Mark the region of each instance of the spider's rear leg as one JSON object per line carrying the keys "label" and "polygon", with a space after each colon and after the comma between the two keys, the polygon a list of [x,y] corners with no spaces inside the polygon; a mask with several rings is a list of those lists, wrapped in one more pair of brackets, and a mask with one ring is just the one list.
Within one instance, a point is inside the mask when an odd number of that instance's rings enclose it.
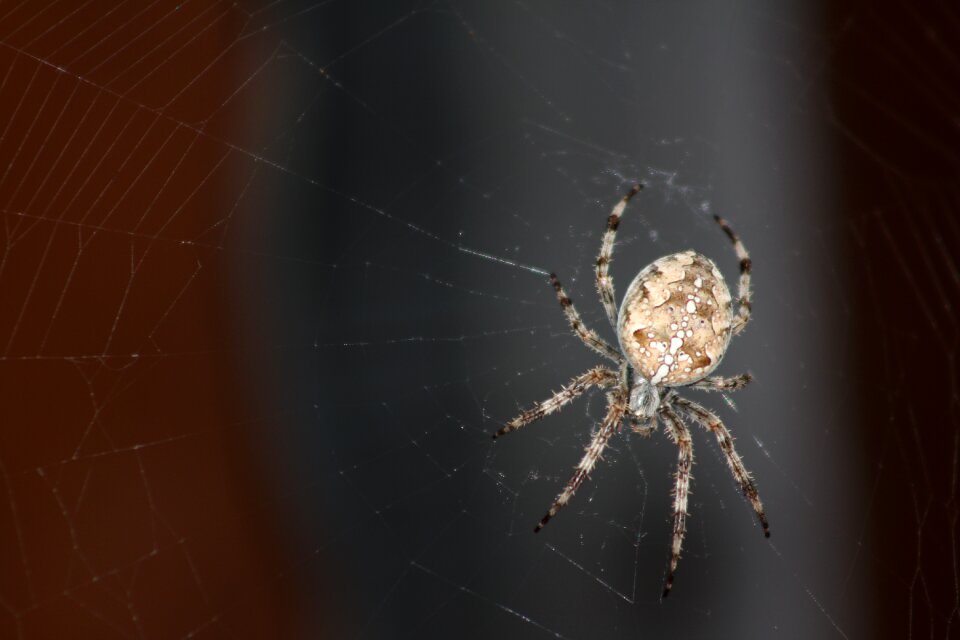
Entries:
{"label": "spider's rear leg", "polygon": [[546,514],[535,528],[534,533],[539,532],[560,509],[564,507],[593,469],[612,436],[616,431],[627,410],[626,400],[621,393],[614,392],[613,401],[609,403],[607,414],[588,447],[584,456],[575,468],[575,473],[566,486],[557,497]]}
{"label": "spider's rear leg", "polygon": [[572,301],[566,294],[556,274],[550,274],[550,281],[556,293],[557,298],[572,329],[587,346],[620,365],[624,361],[619,351],[601,338],[584,324]]}
{"label": "spider's rear leg", "polygon": [[617,311],[613,284],[609,274],[609,264],[612,259],[615,239],[621,216],[631,198],[642,190],[642,185],[636,184],[630,190],[614,207],[608,218],[606,231],[602,240],[601,249],[596,262],[596,283],[598,292],[611,326],[617,328]]}
{"label": "spider's rear leg", "polygon": [[740,261],[740,275],[738,293],[738,306],[737,315],[734,320],[732,334],[737,335],[745,328],[751,317],[752,307],[751,275],[752,261],[745,247],[737,235],[722,217],[715,214],[714,218],[733,244],[735,252]]}
{"label": "spider's rear leg", "polygon": [[492,436],[494,440],[507,433],[517,430],[558,410],[573,401],[593,386],[604,388],[612,386],[617,383],[618,378],[616,373],[606,367],[597,367],[577,377],[547,400],[538,403],[509,422]]}

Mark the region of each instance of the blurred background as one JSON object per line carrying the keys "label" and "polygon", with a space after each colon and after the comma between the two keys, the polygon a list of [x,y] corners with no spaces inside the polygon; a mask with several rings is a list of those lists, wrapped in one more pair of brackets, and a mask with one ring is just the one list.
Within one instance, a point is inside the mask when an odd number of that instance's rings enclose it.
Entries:
{"label": "blurred background", "polygon": [[[958,303],[959,299],[960,12],[946,3],[709,2],[372,0],[34,3],[0,8],[0,632],[3,638],[950,638],[960,636]],[[622,432],[571,504],[536,537],[531,530],[569,476],[605,407],[599,393],[493,444],[490,433],[600,360],[569,332],[544,274],[557,271],[587,323],[613,340],[594,289],[592,269],[609,209],[635,181],[647,185],[624,216],[612,270],[619,294],[643,265],[688,247],[713,257],[732,284],[738,262],[711,215],[726,216],[749,248],[754,263],[755,320],[732,345],[719,373],[751,372],[757,381],[732,398],[687,391],[722,415],[757,481],[773,532],[766,541],[711,435],[694,426],[695,467],[687,539],[672,595],[660,600],[669,552],[675,448],[661,431],[648,439]]]}

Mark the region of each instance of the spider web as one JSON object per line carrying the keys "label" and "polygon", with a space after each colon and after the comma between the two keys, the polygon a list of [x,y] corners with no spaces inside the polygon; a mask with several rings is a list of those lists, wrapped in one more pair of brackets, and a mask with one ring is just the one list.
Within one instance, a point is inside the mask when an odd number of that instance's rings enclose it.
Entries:
{"label": "spider web", "polygon": [[[90,2],[0,6],[0,199],[4,221],[0,265],[0,558],[0,635],[13,638],[412,637],[950,637],[958,628],[957,489],[960,448],[956,370],[956,137],[958,16],[944,7],[901,12],[844,5],[820,16],[803,3],[658,6],[632,2],[288,1]],[[734,397],[698,396],[727,422],[768,506],[773,538],[765,540],[713,440],[694,424],[695,468],[687,537],[673,595],[659,600],[668,553],[675,448],[661,431],[649,439],[623,432],[571,504],[538,536],[531,530],[568,478],[604,408],[602,394],[591,394],[560,413],[492,444],[498,426],[598,361],[568,330],[545,275],[557,271],[588,325],[614,340],[593,287],[592,268],[609,208],[635,180],[647,185],[623,218],[612,273],[620,295],[636,271],[662,255],[691,247],[715,259],[732,283],[737,259],[710,214],[723,213],[741,234],[755,263],[755,321],[732,345],[720,373],[752,372],[757,381]],[[883,91],[892,79],[913,101]],[[885,74],[861,74],[879,58]]]}

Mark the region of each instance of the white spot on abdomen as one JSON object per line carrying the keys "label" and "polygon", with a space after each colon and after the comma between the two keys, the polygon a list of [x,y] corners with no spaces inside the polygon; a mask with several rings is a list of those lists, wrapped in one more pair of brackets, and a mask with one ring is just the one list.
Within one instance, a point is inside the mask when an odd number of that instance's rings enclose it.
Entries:
{"label": "white spot on abdomen", "polygon": [[661,364],[656,373],[651,380],[651,383],[655,385],[660,383],[669,373],[669,366],[666,364]]}

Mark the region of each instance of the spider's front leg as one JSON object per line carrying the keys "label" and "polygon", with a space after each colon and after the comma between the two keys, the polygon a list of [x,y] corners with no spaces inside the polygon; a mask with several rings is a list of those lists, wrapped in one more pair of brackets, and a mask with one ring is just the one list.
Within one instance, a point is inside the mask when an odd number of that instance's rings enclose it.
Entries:
{"label": "spider's front leg", "polygon": [[670,408],[669,404],[663,404],[661,408],[661,414],[665,419],[670,437],[679,448],[674,497],[673,535],[671,549],[671,556],[668,573],[663,592],[663,597],[668,596],[673,584],[674,576],[679,560],[686,529],[687,508],[693,460],[692,440],[689,431],[676,413]]}
{"label": "spider's front leg", "polygon": [[573,401],[593,386],[604,388],[612,386],[618,382],[617,374],[608,368],[602,367],[597,367],[577,377],[547,400],[536,404],[509,422],[492,436],[494,440],[507,433],[517,430],[558,410]]}
{"label": "spider's front leg", "polygon": [[720,447],[726,458],[732,474],[751,504],[761,524],[765,537],[770,537],[769,524],[758,491],[751,475],[745,466],[735,448],[733,439],[729,431],[717,415],[699,404],[678,396],[674,400],[675,404],[687,415],[715,434]]}
{"label": "spider's front leg", "polygon": [[586,449],[586,453],[575,468],[575,473],[566,486],[557,497],[546,514],[535,528],[533,532],[539,532],[558,511],[566,505],[575,492],[592,471],[612,436],[617,430],[621,421],[628,410],[626,391],[618,388],[611,393],[611,397],[608,403],[608,411],[600,427],[594,435],[591,442]]}

